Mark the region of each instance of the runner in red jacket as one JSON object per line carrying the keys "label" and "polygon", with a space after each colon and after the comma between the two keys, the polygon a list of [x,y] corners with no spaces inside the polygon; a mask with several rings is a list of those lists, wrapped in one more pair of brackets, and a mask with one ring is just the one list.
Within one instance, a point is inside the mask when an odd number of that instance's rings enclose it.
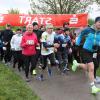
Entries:
{"label": "runner in red jacket", "polygon": [[36,54],[36,46],[38,43],[37,37],[34,33],[30,34],[29,32],[25,32],[23,37],[22,40],[21,45],[23,49],[22,52],[22,54],[28,56]]}
{"label": "runner in red jacket", "polygon": [[34,32],[33,34],[33,27],[30,23],[28,26],[27,24],[26,31],[27,32],[25,32],[23,37],[22,38],[21,44],[22,50],[22,54],[24,55],[24,59],[25,63],[24,61],[25,67],[26,81],[30,81],[29,76],[28,78],[29,70],[29,66],[31,62],[30,74],[31,73],[32,75],[32,73],[36,75],[36,69],[35,71],[36,65],[36,56],[35,58],[36,52],[36,47],[38,44],[38,40],[36,35],[35,34]]}

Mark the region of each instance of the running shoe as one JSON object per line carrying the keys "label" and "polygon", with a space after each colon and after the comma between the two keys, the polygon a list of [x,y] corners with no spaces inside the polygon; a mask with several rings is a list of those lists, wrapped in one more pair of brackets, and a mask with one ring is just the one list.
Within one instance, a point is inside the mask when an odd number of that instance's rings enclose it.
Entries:
{"label": "running shoe", "polygon": [[50,68],[48,68],[48,76],[51,77],[52,76],[52,72]]}
{"label": "running shoe", "polygon": [[75,59],[73,62],[72,68],[73,69],[71,70],[75,72],[76,71],[79,64],[78,63]]}
{"label": "running shoe", "polygon": [[36,70],[33,70],[33,75],[36,75],[37,74]]}
{"label": "running shoe", "polygon": [[44,80],[43,75],[42,73],[37,79],[41,81],[43,81]]}
{"label": "running shoe", "polygon": [[91,93],[94,94],[98,93],[99,91],[100,93],[100,88],[98,88],[95,86],[93,86],[92,89]]}

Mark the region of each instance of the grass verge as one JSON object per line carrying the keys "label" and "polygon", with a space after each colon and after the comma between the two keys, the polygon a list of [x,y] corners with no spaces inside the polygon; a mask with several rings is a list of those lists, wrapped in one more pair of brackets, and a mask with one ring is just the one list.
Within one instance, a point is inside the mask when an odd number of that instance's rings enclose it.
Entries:
{"label": "grass verge", "polygon": [[21,78],[20,76],[15,74],[13,71],[2,64],[0,64],[0,100],[40,100],[40,98],[34,93],[32,91],[27,85]]}
{"label": "grass verge", "polygon": [[97,71],[97,76],[99,76],[100,78],[100,65]]}

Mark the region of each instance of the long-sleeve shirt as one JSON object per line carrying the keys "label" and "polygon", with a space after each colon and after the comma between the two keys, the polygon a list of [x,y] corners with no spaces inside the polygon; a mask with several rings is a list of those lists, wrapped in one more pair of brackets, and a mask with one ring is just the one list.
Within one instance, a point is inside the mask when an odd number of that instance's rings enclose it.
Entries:
{"label": "long-sleeve shirt", "polygon": [[11,47],[11,49],[15,50],[16,51],[21,51],[22,50],[21,45],[22,38],[22,34],[15,34],[17,35],[13,35],[13,36],[10,43]]}
{"label": "long-sleeve shirt", "polygon": [[50,34],[46,32],[44,32],[43,31],[41,40],[42,44],[41,49],[41,54],[44,55],[48,55],[52,53],[54,53],[54,45],[53,47],[54,43],[54,38],[55,32],[53,32]]}

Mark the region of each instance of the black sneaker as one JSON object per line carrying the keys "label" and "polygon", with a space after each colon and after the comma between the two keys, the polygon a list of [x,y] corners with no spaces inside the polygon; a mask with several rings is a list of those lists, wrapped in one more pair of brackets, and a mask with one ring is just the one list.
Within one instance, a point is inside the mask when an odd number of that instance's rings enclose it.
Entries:
{"label": "black sneaker", "polygon": [[21,70],[22,69],[18,68],[18,71],[21,72]]}
{"label": "black sneaker", "polygon": [[26,77],[26,82],[30,82],[31,80],[30,79]]}
{"label": "black sneaker", "polygon": [[70,70],[67,68],[68,67],[64,68],[62,72],[64,74],[68,74],[66,73]]}
{"label": "black sneaker", "polygon": [[15,68],[15,64],[14,63],[13,68]]}

